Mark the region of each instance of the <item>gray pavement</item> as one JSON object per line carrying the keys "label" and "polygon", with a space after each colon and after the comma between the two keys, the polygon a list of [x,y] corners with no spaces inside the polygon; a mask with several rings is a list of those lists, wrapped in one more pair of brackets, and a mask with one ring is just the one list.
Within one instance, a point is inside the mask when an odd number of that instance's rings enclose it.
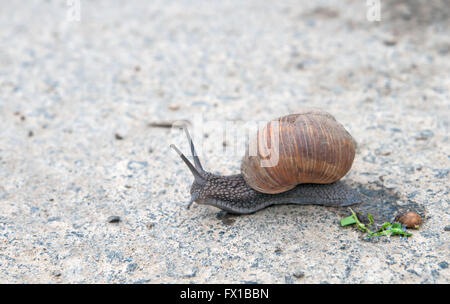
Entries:
{"label": "gray pavement", "polygon": [[[65,1],[9,1],[2,1],[0,25],[0,283],[346,283],[449,283],[449,208],[450,146],[449,142],[450,86],[450,10],[447,1],[381,1],[381,21],[368,21],[366,1],[81,1],[80,21]],[[230,217],[209,206],[194,205],[189,211],[185,209],[193,177],[169,146],[172,142],[188,153],[185,137],[179,131],[149,126],[152,121],[190,120],[204,167],[215,173],[238,174],[243,151],[223,153],[223,146],[234,148],[234,140],[222,138],[219,126],[195,132],[198,122],[233,122],[237,130],[244,122],[269,120],[305,107],[320,107],[332,113],[359,142],[355,162],[345,180],[371,189],[395,192],[400,202],[414,201],[425,209],[423,226],[406,240],[395,236],[368,243],[354,227],[339,227],[339,220],[344,210],[315,206],[273,206],[251,215]]]}

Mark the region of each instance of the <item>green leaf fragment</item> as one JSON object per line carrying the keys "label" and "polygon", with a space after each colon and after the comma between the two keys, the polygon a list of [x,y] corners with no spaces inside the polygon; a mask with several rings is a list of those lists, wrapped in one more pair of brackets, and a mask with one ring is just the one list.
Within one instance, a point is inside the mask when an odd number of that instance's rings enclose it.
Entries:
{"label": "green leaf fragment", "polygon": [[[392,223],[388,222],[384,222],[378,230],[374,232],[367,228],[364,224],[360,222],[355,212],[350,208],[352,215],[341,219],[340,222],[342,227],[350,225],[356,224],[357,228],[362,232],[366,232],[368,237],[377,236],[384,236],[399,235],[407,237],[413,235],[406,231],[405,231],[401,223],[397,222]],[[374,222],[372,215],[369,213],[367,214],[369,221],[369,225],[373,224]]]}
{"label": "green leaf fragment", "polygon": [[353,216],[353,215],[346,217],[341,219],[340,222],[340,223],[342,227],[350,225],[357,223],[356,222]]}
{"label": "green leaf fragment", "polygon": [[402,227],[401,223],[397,222],[395,222],[391,225],[392,229],[400,229],[401,231]]}
{"label": "green leaf fragment", "polygon": [[369,221],[369,225],[372,225],[374,222],[372,215],[369,213],[367,213],[367,214]]}
{"label": "green leaf fragment", "polygon": [[391,224],[390,222],[387,222],[383,223],[380,229],[385,230],[386,229],[390,229],[388,228],[392,225]]}

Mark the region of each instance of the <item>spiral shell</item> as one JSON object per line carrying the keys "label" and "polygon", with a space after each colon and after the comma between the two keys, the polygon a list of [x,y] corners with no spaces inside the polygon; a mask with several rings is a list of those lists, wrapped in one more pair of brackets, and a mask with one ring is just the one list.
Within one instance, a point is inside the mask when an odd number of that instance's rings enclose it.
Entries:
{"label": "spiral shell", "polygon": [[330,114],[321,110],[306,110],[299,113],[287,115],[271,121],[258,131],[256,136],[250,139],[246,152],[241,164],[241,172],[248,185],[258,191],[265,193],[279,193],[289,190],[302,183],[314,183],[323,184],[332,183],[343,177],[351,168],[355,154],[356,143],[352,137],[338,121]]}

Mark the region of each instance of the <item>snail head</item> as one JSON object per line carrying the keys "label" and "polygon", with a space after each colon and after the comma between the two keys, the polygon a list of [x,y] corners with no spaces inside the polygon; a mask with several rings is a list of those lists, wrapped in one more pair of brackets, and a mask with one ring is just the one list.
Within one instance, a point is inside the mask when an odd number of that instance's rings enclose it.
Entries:
{"label": "snail head", "polygon": [[193,165],[189,160],[175,145],[171,144],[170,147],[175,150],[180,157],[190,170],[194,177],[194,181],[191,187],[190,191],[191,195],[191,199],[187,207],[189,209],[194,201],[200,202],[202,190],[208,182],[208,175],[210,174],[203,169],[198,156],[195,150],[194,144],[186,126],[182,126],[188,139],[194,163]]}

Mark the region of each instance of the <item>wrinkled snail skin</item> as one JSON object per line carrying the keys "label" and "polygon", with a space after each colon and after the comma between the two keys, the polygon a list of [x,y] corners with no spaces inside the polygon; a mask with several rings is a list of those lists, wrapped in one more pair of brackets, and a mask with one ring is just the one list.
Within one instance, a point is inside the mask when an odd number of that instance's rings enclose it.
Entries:
{"label": "wrinkled snail skin", "polygon": [[255,212],[271,205],[282,204],[309,204],[329,206],[347,206],[363,202],[366,197],[339,180],[350,170],[354,158],[356,143],[348,132],[328,113],[318,110],[308,110],[295,114],[286,115],[277,119],[278,123],[269,122],[263,129],[257,131],[256,141],[271,141],[272,135],[278,133],[280,141],[279,158],[278,163],[268,167],[261,165],[262,158],[258,155],[249,157],[248,147],[241,166],[241,174],[227,176],[223,176],[210,173],[204,170],[196,153],[192,140],[186,127],[184,129],[189,142],[194,164],[189,161],[174,145],[170,145],[179,155],[194,176],[194,181],[191,187],[191,200],[187,208],[194,202],[214,206],[231,213],[240,214],[247,214]]}
{"label": "wrinkled snail skin", "polygon": [[241,174],[228,176],[220,176],[205,172],[206,184],[200,185],[194,182],[191,188],[191,195],[196,197],[195,202],[213,206],[234,214],[249,214],[265,208],[272,205],[281,204],[287,204],[335,206],[348,206],[362,202],[364,198],[362,194],[351,188],[341,181],[329,184],[301,184],[290,190],[279,194],[268,194],[259,192],[249,187],[243,178]]}

